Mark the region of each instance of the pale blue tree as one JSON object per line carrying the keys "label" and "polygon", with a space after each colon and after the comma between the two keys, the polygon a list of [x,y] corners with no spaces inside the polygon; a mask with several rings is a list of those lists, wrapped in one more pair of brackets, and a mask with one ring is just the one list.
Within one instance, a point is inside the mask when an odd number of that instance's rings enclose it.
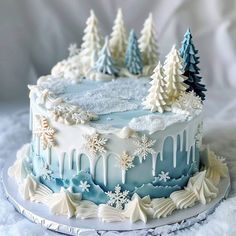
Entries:
{"label": "pale blue tree", "polygon": [[98,59],[95,64],[94,69],[97,72],[101,72],[99,73],[110,75],[114,75],[114,76],[118,75],[118,69],[116,68],[110,52],[109,46],[109,42],[108,37],[107,38],[106,36],[104,45],[100,52],[99,51]]}
{"label": "pale blue tree", "polygon": [[141,55],[138,44],[137,37],[133,29],[130,33],[129,35],[128,46],[126,51],[125,64],[130,73],[135,74],[140,74],[142,73],[143,65]]}

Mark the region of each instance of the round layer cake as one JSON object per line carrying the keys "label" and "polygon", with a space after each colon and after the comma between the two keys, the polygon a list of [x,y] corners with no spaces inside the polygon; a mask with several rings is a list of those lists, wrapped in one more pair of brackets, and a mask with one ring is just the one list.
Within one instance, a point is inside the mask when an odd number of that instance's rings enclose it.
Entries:
{"label": "round layer cake", "polygon": [[113,191],[118,184],[123,191],[127,191],[130,197],[136,193],[141,197],[149,196],[152,198],[169,197],[171,193],[184,188],[192,175],[199,170],[199,149],[201,145],[202,131],[202,124],[201,109],[193,109],[189,112],[177,112],[154,113],[144,109],[142,103],[150,87],[150,78],[119,78],[109,81],[94,81],[87,79],[72,81],[59,76],[50,75],[39,78],[37,85],[30,86],[30,125],[33,135],[30,150],[30,156],[33,166],[33,174],[39,178],[40,182],[47,186],[54,192],[59,192],[61,187],[71,188],[73,193],[81,193],[84,200],[89,200],[97,204],[106,203],[109,199],[107,192]]}

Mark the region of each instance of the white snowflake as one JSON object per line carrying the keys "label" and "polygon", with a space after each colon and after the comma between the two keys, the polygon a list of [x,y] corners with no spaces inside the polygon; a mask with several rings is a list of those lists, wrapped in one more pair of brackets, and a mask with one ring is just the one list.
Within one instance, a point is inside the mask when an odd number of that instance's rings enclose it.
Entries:
{"label": "white snowflake", "polygon": [[198,110],[202,110],[203,104],[202,106],[202,101],[200,97],[196,95],[194,91],[190,91],[192,92],[186,92],[181,94],[181,95],[172,105],[172,111],[173,113],[184,114],[191,116]]}
{"label": "white snowflake", "polygon": [[129,198],[128,197],[129,191],[125,190],[126,191],[121,192],[121,188],[119,184],[116,186],[115,187],[115,191],[113,192],[109,191],[105,193],[109,198],[107,204],[118,209],[123,209],[126,203],[127,204],[129,202]]}
{"label": "white snowflake", "polygon": [[161,181],[164,180],[162,181],[166,182],[168,182],[166,181],[170,179],[169,174],[169,172],[167,172],[161,171],[161,174],[158,175],[159,180]]}
{"label": "white snowflake", "polygon": [[226,160],[225,157],[221,156],[217,156],[217,160],[222,161],[220,162],[225,163]]}
{"label": "white snowflake", "polygon": [[84,191],[89,192],[90,184],[89,185],[87,181],[80,181],[80,185],[79,186],[82,190],[82,192],[86,192]]}
{"label": "white snowflake", "polygon": [[54,171],[50,170],[49,165],[47,164],[45,165],[44,165],[41,171],[41,177],[46,180],[51,180],[54,178],[52,176],[53,172]]}
{"label": "white snowflake", "polygon": [[98,118],[96,114],[86,111],[83,110],[77,106],[72,105],[64,103],[61,103],[61,104],[54,107],[51,112],[52,116],[55,121],[61,121],[67,124],[73,125],[76,124],[83,124],[91,120],[95,120]]}
{"label": "white snowflake", "polygon": [[155,144],[156,140],[152,140],[147,138],[145,134],[140,138],[142,139],[138,139],[134,141],[135,145],[137,146],[137,148],[134,153],[134,155],[136,155],[142,159],[144,159],[145,160],[148,154],[154,154],[155,152],[153,148],[151,147]]}
{"label": "white snowflake", "polygon": [[75,43],[71,44],[70,45],[68,48],[69,53],[69,57],[71,57],[79,54],[79,49],[77,48],[77,44]]}
{"label": "white snowflake", "polygon": [[117,158],[119,165],[119,167],[123,170],[127,171],[130,168],[134,167],[133,161],[134,159],[134,157],[130,156],[127,152],[123,152],[122,155],[119,156],[119,158]]}
{"label": "white snowflake", "polygon": [[43,145],[43,149],[49,148],[53,146],[55,146],[55,136],[54,138],[55,133],[55,129],[51,128],[49,125],[47,118],[43,116],[37,116],[37,117],[39,120],[39,127],[35,130],[32,132],[35,134],[39,137],[40,137],[40,141],[41,141]]}
{"label": "white snowflake", "polygon": [[199,149],[200,148],[202,144],[203,129],[203,122],[201,122],[198,126],[197,131],[195,135],[196,145]]}
{"label": "white snowflake", "polygon": [[97,156],[95,155],[106,153],[106,151],[105,146],[108,140],[108,139],[100,137],[100,134],[96,133],[94,134],[89,136],[89,135],[84,136],[86,140],[85,147],[85,149],[89,151],[92,155]]}

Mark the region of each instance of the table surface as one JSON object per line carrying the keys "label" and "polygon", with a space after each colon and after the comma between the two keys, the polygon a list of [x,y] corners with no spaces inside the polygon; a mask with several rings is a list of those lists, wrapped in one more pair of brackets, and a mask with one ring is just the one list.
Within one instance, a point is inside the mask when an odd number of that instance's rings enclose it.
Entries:
{"label": "table surface", "polygon": [[[226,90],[218,89],[209,89],[207,100],[204,107],[204,138],[203,143],[208,146],[218,154],[225,157],[228,165],[231,179],[231,189],[229,198],[220,205],[212,215],[208,216],[207,220],[200,224],[196,224],[190,228],[174,234],[180,236],[190,235],[203,236],[217,236],[219,235],[232,236],[236,235],[236,229],[235,225],[236,219],[236,90],[230,89]],[[19,102],[15,103],[0,103],[0,169],[4,168],[4,159],[11,155],[15,155],[17,149],[24,143],[29,142],[31,133],[28,129],[28,108],[26,104]],[[38,225],[32,223],[16,212],[12,205],[6,199],[3,194],[2,188],[0,186],[0,235],[3,236],[34,236],[61,235],[47,230]],[[116,231],[102,234],[108,236],[118,235]],[[130,233],[120,233],[121,236],[133,235],[131,231]],[[163,231],[163,235],[168,234],[168,227]],[[145,235],[145,232],[141,232],[134,235]],[[95,232],[88,235],[97,235]]]}

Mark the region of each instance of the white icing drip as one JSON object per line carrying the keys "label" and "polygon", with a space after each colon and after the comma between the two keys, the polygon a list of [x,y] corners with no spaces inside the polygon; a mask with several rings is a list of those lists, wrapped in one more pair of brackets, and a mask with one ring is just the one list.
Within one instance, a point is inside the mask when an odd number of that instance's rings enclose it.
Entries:
{"label": "white icing drip", "polygon": [[195,142],[192,147],[192,162],[195,162],[195,146],[196,148]]}
{"label": "white icing drip", "polygon": [[125,184],[126,176],[126,171],[127,170],[121,169],[122,183],[123,184]]}
{"label": "white icing drip", "polygon": [[173,167],[176,168],[176,164],[177,152],[177,139],[178,135],[176,136],[172,136],[173,142]]}
{"label": "white icing drip", "polygon": [[77,173],[79,173],[81,166],[80,168],[81,154],[77,154],[76,159],[76,169]]}
{"label": "white icing drip", "polygon": [[155,176],[156,174],[156,169],[157,155],[155,152],[153,155],[152,153],[152,175]]}
{"label": "white icing drip", "polygon": [[50,166],[51,162],[51,147],[48,147],[47,150],[48,154],[47,152],[47,162]]}
{"label": "white icing drip", "polygon": [[59,154],[59,169],[60,177],[63,178],[64,170],[64,166],[65,154],[63,151],[63,154],[62,152],[60,156]]}
{"label": "white icing drip", "polygon": [[98,156],[93,156],[87,155],[89,159],[90,167],[90,173],[92,177],[93,178],[94,178],[95,172],[95,168],[97,161],[99,158]]}
{"label": "white icing drip", "polygon": [[68,164],[69,170],[72,170],[73,168],[73,159],[75,151],[75,149],[72,149],[69,156],[68,160]]}
{"label": "white icing drip", "polygon": [[108,172],[107,168],[108,170],[107,163],[107,156],[105,155],[102,156],[103,162],[103,172],[104,184],[106,187],[107,183],[107,170]]}
{"label": "white icing drip", "polygon": [[40,156],[40,137],[38,136],[36,136],[37,148],[37,155]]}

